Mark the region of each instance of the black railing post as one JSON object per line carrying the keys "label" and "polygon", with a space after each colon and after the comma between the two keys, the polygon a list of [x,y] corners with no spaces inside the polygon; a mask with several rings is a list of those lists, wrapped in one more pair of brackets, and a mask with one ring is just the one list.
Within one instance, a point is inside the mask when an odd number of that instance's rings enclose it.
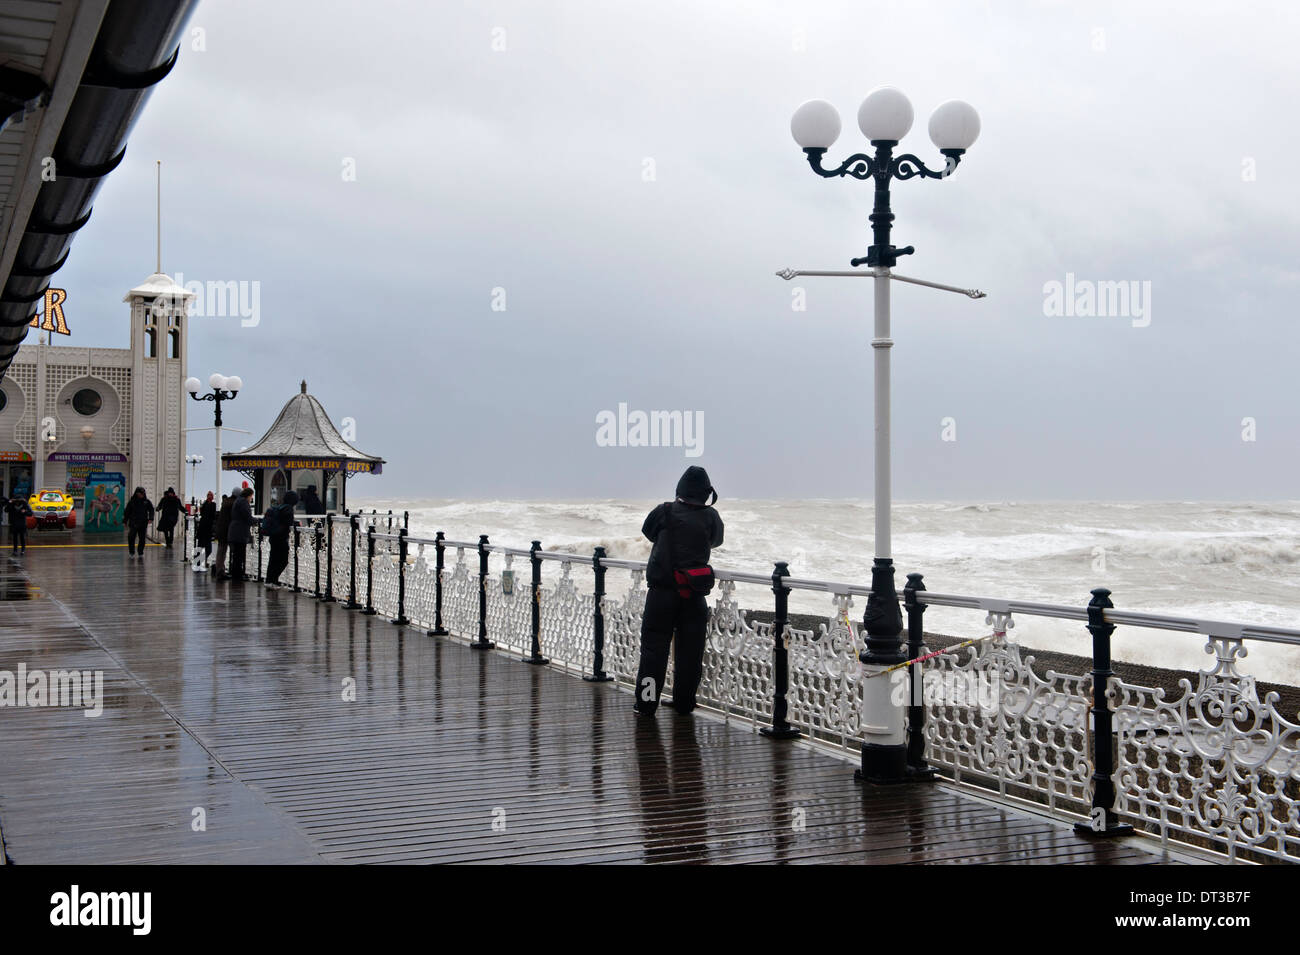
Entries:
{"label": "black railing post", "polygon": [[356,563],[358,532],[358,515],[349,515],[350,536],[349,573],[349,592],[347,600],[343,605],[345,609],[351,610],[360,609],[361,605],[356,601],[357,593]]}
{"label": "black railing post", "polygon": [[261,548],[262,538],[260,523],[254,529],[256,536],[257,574],[256,581],[260,583],[264,582],[263,571],[263,565]]}
{"label": "black railing post", "polygon": [[314,579],[313,596],[318,598],[321,596],[320,585],[320,561],[321,539],[322,538],[320,525],[317,521],[312,521],[314,552]]}
{"label": "black railing post", "polygon": [[542,655],[540,649],[540,605],[542,589],[541,578],[541,559],[538,555],[542,548],[540,541],[534,540],[531,544],[530,551],[531,573],[531,654],[524,658],[524,662],[537,665],[549,664],[549,660]]}
{"label": "black railing post", "polygon": [[609,682],[614,679],[604,671],[604,652],[605,622],[603,610],[603,600],[605,593],[607,568],[601,563],[606,556],[606,548],[597,545],[594,550],[592,561],[594,573],[593,638],[593,669],[591,674],[584,676],[584,680],[591,682]]}
{"label": "black railing post", "polygon": [[182,537],[181,560],[188,562],[192,560],[191,556],[188,552],[188,539],[189,517],[189,513],[183,513],[182,518]]}
{"label": "black railing post", "polygon": [[789,577],[788,562],[776,562],[772,576],[772,591],[775,595],[773,629],[774,688],[772,726],[761,728],[760,733],[771,738],[784,739],[799,738],[800,732],[788,722],[788,697],[789,681],[788,652],[785,641],[785,634],[788,624],[788,599],[790,591],[782,579]]}
{"label": "black railing post", "polygon": [[[907,772],[909,777],[933,779],[935,772],[925,761],[925,727],[926,711],[924,703],[924,672],[922,664],[914,664],[909,667],[909,693],[907,755]],[[907,574],[907,583],[904,590],[904,601],[907,618],[908,640],[908,659],[914,660],[925,653],[924,641],[923,616],[927,606],[917,599],[917,594],[926,590],[921,573]]]}
{"label": "black railing post", "polygon": [[402,523],[403,528],[409,532],[409,511],[403,511],[403,525]]}
{"label": "black railing post", "polygon": [[1105,621],[1105,610],[1114,606],[1110,598],[1111,591],[1105,588],[1091,590],[1092,598],[1087,607],[1089,629],[1093,639],[1093,704],[1091,709],[1093,762],[1091,811],[1089,821],[1076,823],[1075,830],[1091,835],[1113,837],[1133,834],[1132,826],[1121,822],[1115,812],[1116,792],[1114,782],[1115,764],[1113,719],[1108,696],[1108,680],[1112,676],[1110,639],[1116,626]]}
{"label": "black railing post", "polygon": [[393,624],[401,626],[407,625],[410,621],[405,614],[405,576],[408,552],[407,529],[403,527],[398,530],[398,555],[399,571],[397,616],[392,620]]}
{"label": "black railing post", "polygon": [[300,529],[296,521],[293,527],[293,591],[296,593],[303,591],[299,584],[299,559]]}
{"label": "black railing post", "polygon": [[373,615],[377,613],[373,605],[373,566],[375,554],[375,523],[371,522],[367,527],[367,554],[366,577],[366,602],[363,615]]}
{"label": "black railing post", "polygon": [[443,636],[449,634],[444,626],[442,617],[443,601],[443,575],[445,555],[444,532],[438,530],[435,537],[435,628],[427,632],[430,636]]}
{"label": "black railing post", "polygon": [[480,566],[479,571],[479,631],[477,640],[469,645],[476,649],[486,650],[494,648],[495,644],[487,639],[487,625],[486,621],[487,605],[488,553],[488,535],[480,535],[478,549]]}
{"label": "black railing post", "polygon": [[334,533],[333,528],[335,522],[332,515],[327,514],[325,518],[326,535],[326,589],[322,601],[327,602],[335,602],[336,598],[333,589],[333,548],[332,544]]}

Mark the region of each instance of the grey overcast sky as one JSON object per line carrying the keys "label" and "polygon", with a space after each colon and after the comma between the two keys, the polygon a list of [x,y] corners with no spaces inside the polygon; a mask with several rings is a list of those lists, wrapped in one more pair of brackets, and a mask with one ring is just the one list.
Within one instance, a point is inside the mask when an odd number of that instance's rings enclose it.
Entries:
{"label": "grey overcast sky", "polygon": [[[191,374],[241,374],[246,384],[226,423],[261,433],[303,377],[334,419],[354,418],[357,446],[390,462],[355,492],[381,496],[656,497],[691,463],[705,464],[725,497],[868,497],[871,493],[871,294],[868,280],[775,278],[782,266],[843,269],[869,245],[870,185],[813,176],[789,132],[789,115],[806,98],[830,99],[845,121],[830,161],[863,149],[856,107],[871,88],[891,83],[910,95],[917,117],[903,148],[937,160],[925,128],[931,109],[948,98],[967,99],[982,115],[982,134],[952,178],[894,183],[895,244],[917,247],[898,272],[989,291],[985,301],[894,285],[895,495],[900,498],[1299,498],[1298,297],[1300,5],[1284,2],[614,2],[205,2],[195,14],[176,69],[154,95],[61,275],[76,344],[125,345],[124,291],[154,270],[154,159],[164,160],[164,270],[188,280],[260,283],[260,321],[246,328],[238,316],[195,319],[189,352]],[[682,448],[598,447],[595,417],[619,406],[703,414],[703,456],[687,459]],[[1149,319],[1046,314],[1046,284],[1078,280],[1150,282]],[[805,288],[806,311],[794,310],[794,285]],[[505,289],[505,311],[493,311],[494,289]]]}

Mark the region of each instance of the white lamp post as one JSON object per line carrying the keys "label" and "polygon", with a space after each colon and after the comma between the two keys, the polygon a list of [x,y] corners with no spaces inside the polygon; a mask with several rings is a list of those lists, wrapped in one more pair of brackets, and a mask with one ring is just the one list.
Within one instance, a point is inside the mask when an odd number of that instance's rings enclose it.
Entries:
{"label": "white lamp post", "polygon": [[[874,148],[874,154],[855,154],[834,170],[822,167],[822,158],[841,133],[841,120],[835,108],[823,99],[802,104],[791,119],[791,131],[815,173],[826,178],[849,177],[875,183],[874,206],[870,218],[874,240],[866,256],[850,260],[855,269],[864,264],[871,267],[867,273],[785,269],[777,274],[788,280],[801,275],[872,277],[874,284],[874,364],[875,556],[872,572],[872,589],[863,619],[867,647],[859,658],[871,674],[905,661],[902,643],[902,618],[894,584],[890,516],[891,499],[890,370],[890,282],[897,280],[982,297],[984,293],[900,276],[891,272],[899,256],[913,253],[913,247],[895,248],[889,240],[894,216],[889,205],[892,179],[930,178],[943,179],[950,175],[979,134],[980,124],[975,110],[963,101],[949,101],[936,108],[929,122],[930,137],[946,160],[942,170],[930,170],[914,154],[893,155],[893,150],[912,127],[914,115],[910,100],[897,88],[884,86],[869,93],[857,113],[858,126]],[[873,782],[896,782],[906,778],[909,770],[902,708],[895,702],[889,679],[867,679],[864,689],[861,777]]]}
{"label": "white lamp post", "polygon": [[185,383],[186,390],[194,400],[214,401],[214,420],[216,451],[214,488],[219,495],[221,484],[221,463],[222,449],[221,442],[222,428],[221,405],[222,401],[234,399],[242,388],[242,379],[237,376],[226,377],[216,372],[209,377],[209,385],[214,391],[205,395],[200,395],[201,383],[197,377],[189,377]]}
{"label": "white lamp post", "polygon": [[189,491],[192,502],[197,500],[197,491],[195,475],[197,466],[201,464],[204,459],[202,455],[196,454],[187,454],[185,458],[186,463],[191,466],[190,486]]}

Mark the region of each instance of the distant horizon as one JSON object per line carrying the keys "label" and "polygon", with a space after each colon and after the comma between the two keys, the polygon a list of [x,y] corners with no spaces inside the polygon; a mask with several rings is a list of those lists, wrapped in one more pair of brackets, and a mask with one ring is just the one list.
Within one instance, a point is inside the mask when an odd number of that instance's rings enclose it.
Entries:
{"label": "distant horizon", "polygon": [[[895,498],[892,504],[993,504],[1016,505],[1022,502],[1042,503],[1101,504],[1136,504],[1153,503],[1176,504],[1300,504],[1300,498],[1264,498],[1242,499],[1210,498],[1086,498],[1022,496],[1017,498],[996,499],[988,498]],[[362,502],[411,500],[418,501],[469,501],[480,502],[503,501],[568,503],[615,501],[651,500],[658,499],[654,495],[600,496],[575,495],[561,496],[526,496],[490,495],[478,497],[461,495],[418,497],[380,496],[353,495]],[[874,504],[870,496],[779,497],[778,496],[751,496],[720,497],[718,504],[724,507],[726,501],[784,502],[811,503],[851,503]]]}

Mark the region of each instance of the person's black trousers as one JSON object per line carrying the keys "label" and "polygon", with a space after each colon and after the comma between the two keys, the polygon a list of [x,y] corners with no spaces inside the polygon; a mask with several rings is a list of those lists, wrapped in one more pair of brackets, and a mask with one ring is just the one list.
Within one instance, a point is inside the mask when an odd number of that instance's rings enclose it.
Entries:
{"label": "person's black trousers", "polygon": [[707,600],[702,594],[683,599],[675,589],[653,587],[648,591],[642,623],[640,661],[635,690],[636,706],[642,713],[653,714],[658,706],[665,682],[670,645],[676,635],[673,706],[678,712],[687,713],[695,708],[697,691],[701,679],[708,612]]}
{"label": "person's black trousers", "polygon": [[230,567],[229,576],[233,581],[243,581],[247,579],[245,569],[248,542],[229,542],[228,547],[230,552],[229,561]]}
{"label": "person's black trousers", "polygon": [[174,529],[170,528],[163,531],[166,547],[169,548],[173,547],[173,541]]}
{"label": "person's black trousers", "polygon": [[24,523],[20,525],[10,525],[10,534],[13,551],[16,553],[21,548],[24,552],[26,548],[26,541],[27,529],[24,519]]}
{"label": "person's black trousers", "polygon": [[129,553],[133,555],[136,551],[136,543],[138,540],[139,551],[142,555],[145,548],[146,538],[146,528],[133,525],[128,528],[128,543]]}
{"label": "person's black trousers", "polygon": [[288,565],[289,555],[289,542],[287,536],[282,537],[274,536],[270,538],[270,551],[265,578],[269,582],[278,584],[280,575]]}

